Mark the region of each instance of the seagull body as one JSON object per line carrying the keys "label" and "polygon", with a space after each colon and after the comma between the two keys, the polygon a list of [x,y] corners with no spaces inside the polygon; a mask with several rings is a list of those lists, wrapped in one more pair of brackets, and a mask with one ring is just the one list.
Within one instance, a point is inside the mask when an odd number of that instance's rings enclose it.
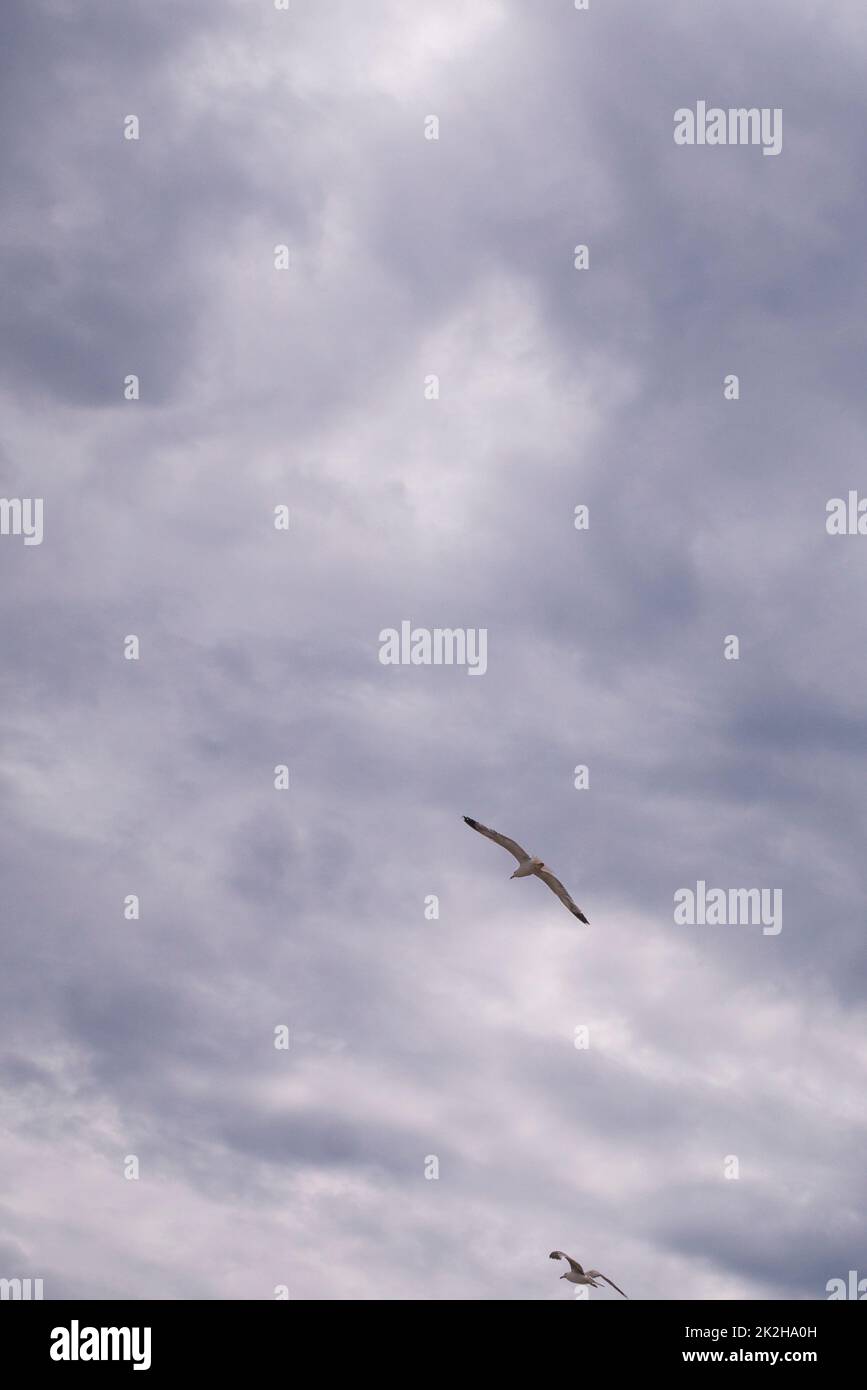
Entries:
{"label": "seagull body", "polygon": [[588,1285],[598,1288],[597,1280],[601,1280],[612,1287],[625,1298],[629,1298],[620,1288],[600,1272],[596,1270],[589,1270],[585,1272],[578,1263],[562,1251],[551,1251],[549,1258],[566,1260],[570,1266],[570,1270],[559,1277],[573,1284]]}
{"label": "seagull body", "polygon": [[518,868],[512,873],[511,878],[520,878],[536,875],[551,889],[573,915],[586,924],[590,923],[580,908],[576,905],[563,885],[540,859],[527,853],[518,843],[503,835],[482,825],[470,817],[464,816],[464,820],[470,827],[508,850],[518,860]]}

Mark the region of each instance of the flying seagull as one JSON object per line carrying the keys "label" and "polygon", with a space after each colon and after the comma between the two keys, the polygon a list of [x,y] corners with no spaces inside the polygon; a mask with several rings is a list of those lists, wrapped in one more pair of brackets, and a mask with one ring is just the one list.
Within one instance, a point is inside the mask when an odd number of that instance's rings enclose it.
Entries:
{"label": "flying seagull", "polygon": [[589,1270],[585,1273],[580,1264],[562,1251],[551,1251],[549,1258],[567,1260],[570,1266],[570,1271],[559,1277],[571,1283],[587,1285],[594,1287],[600,1287],[596,1281],[600,1279],[613,1288],[625,1298],[629,1298],[618,1286],[597,1270]]}
{"label": "flying seagull", "polygon": [[580,908],[576,905],[563,885],[540,859],[530,855],[515,841],[497,832],[486,827],[470,817],[464,816],[464,820],[470,827],[508,850],[517,860],[519,866],[510,877],[517,878],[536,875],[549,887],[564,904],[572,914],[585,924],[589,924],[588,920]]}

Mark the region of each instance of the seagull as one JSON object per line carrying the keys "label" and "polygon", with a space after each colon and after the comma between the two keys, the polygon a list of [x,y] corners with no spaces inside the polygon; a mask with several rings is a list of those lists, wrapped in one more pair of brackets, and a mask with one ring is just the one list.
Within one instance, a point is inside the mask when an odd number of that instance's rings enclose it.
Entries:
{"label": "seagull", "polygon": [[473,829],[505,848],[517,859],[519,866],[510,878],[517,878],[536,875],[549,887],[564,904],[570,912],[582,922],[589,925],[589,921],[581,910],[574,902],[564,886],[540,859],[530,855],[515,841],[497,832],[486,827],[468,816],[463,816],[464,821]]}
{"label": "seagull", "polygon": [[562,1251],[551,1251],[549,1259],[563,1259],[569,1262],[570,1268],[569,1272],[559,1277],[573,1284],[589,1285],[593,1287],[600,1287],[596,1281],[600,1279],[613,1288],[625,1298],[629,1298],[618,1286],[597,1270],[589,1270],[585,1273],[580,1264]]}

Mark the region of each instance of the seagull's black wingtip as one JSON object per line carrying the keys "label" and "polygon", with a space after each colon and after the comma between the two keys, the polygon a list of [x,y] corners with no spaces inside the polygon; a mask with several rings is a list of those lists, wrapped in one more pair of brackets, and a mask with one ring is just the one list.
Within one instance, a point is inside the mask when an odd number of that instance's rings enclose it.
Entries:
{"label": "seagull's black wingtip", "polygon": [[464,822],[468,824],[472,828],[477,828],[477,822],[470,817],[465,815],[463,818]]}
{"label": "seagull's black wingtip", "polygon": [[589,925],[589,920],[579,908],[573,908],[574,914],[582,923]]}

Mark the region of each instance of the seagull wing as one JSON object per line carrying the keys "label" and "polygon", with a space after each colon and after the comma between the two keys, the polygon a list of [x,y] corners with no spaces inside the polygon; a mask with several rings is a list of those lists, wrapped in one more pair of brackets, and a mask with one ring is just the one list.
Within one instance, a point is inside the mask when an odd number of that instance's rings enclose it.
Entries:
{"label": "seagull wing", "polygon": [[507,850],[521,863],[527,861],[530,857],[524,849],[515,841],[483,825],[470,817],[464,816],[464,821],[472,828],[481,834],[495,842]]}
{"label": "seagull wing", "polygon": [[602,1280],[613,1288],[625,1298],[629,1297],[612,1281],[598,1271],[593,1270],[588,1272],[590,1276],[602,1279]]}
{"label": "seagull wing", "polygon": [[572,914],[585,924],[590,923],[579,907],[575,904],[570,895],[561,882],[548,869],[544,868],[536,871],[537,874],[565,905]]}
{"label": "seagull wing", "polygon": [[580,1264],[562,1251],[552,1251],[549,1256],[550,1259],[564,1259],[569,1263],[571,1270],[583,1276],[584,1272]]}

